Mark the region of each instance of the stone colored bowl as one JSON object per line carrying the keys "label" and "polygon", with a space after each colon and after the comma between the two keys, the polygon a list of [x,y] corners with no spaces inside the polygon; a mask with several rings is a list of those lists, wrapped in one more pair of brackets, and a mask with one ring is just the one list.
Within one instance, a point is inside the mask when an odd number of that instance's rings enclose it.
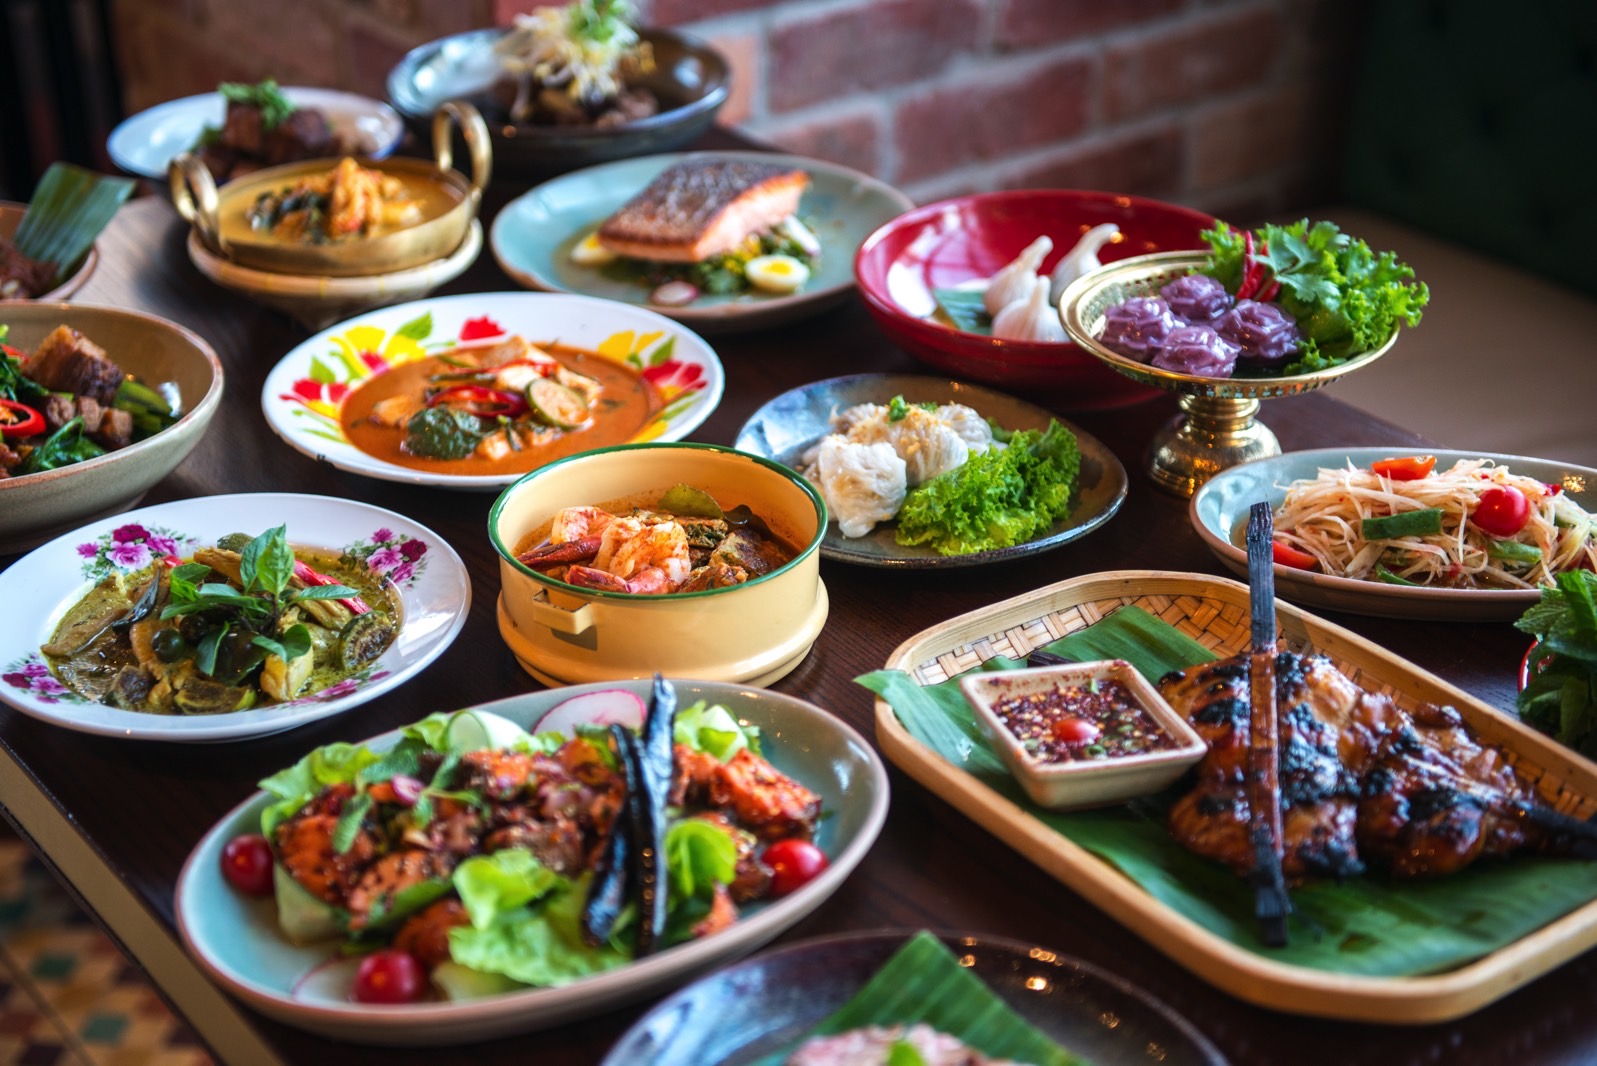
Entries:
{"label": "stone colored bowl", "polygon": [[[36,298],[42,301],[65,301],[77,292],[89,279],[98,263],[98,246],[91,246],[90,250],[73,271],[54,288]],[[8,201],[0,201],[0,238],[8,240],[13,238],[27,211],[29,205]]]}
{"label": "stone colored bowl", "polygon": [[88,461],[36,474],[0,479],[0,554],[18,553],[103,516],[126,510],[181,463],[203,436],[219,406],[223,388],[223,369],[214,351],[201,337],[173,322],[143,313],[107,307],[21,301],[0,301],[0,322],[9,326],[8,345],[30,354],[46,335],[62,323],[76,329],[100,346],[126,373],[151,386],[175,385],[182,417],[171,427],[125,448]]}
{"label": "stone colored bowl", "polygon": [[[828,617],[828,597],[819,576],[820,545],[828,522],[824,501],[808,482],[781,464],[723,447],[701,443],[623,445],[581,453],[542,467],[509,486],[489,511],[489,536],[500,557],[502,590],[498,611],[500,633],[525,670],[547,685],[668,675],[767,686],[793,669],[805,657]],[[725,510],[744,503],[799,553],[782,567],[744,584],[698,592],[645,596],[580,588],[541,574],[515,560],[521,542],[547,528],[555,513],[568,506],[650,504],[680,482],[708,491]]]}

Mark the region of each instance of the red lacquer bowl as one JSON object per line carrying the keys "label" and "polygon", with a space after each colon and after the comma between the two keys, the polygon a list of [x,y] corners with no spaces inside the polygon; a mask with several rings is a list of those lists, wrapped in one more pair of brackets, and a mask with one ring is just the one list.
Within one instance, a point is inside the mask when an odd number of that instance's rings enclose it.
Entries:
{"label": "red lacquer bowl", "polygon": [[1099,191],[1034,189],[960,197],[919,207],[885,224],[864,241],[855,258],[855,275],[868,309],[890,338],[914,357],[953,376],[1044,398],[1059,408],[1076,410],[1119,406],[1157,396],[1159,392],[1120,375],[1074,344],[1008,341],[965,332],[931,319],[936,304],[931,290],[993,275],[1040,235],[1050,235],[1055,246],[1041,268],[1045,276],[1088,229],[1108,221],[1120,226],[1120,238],[1099,252],[1103,263],[1154,252],[1206,248],[1199,234],[1216,223],[1212,216],[1173,204]]}

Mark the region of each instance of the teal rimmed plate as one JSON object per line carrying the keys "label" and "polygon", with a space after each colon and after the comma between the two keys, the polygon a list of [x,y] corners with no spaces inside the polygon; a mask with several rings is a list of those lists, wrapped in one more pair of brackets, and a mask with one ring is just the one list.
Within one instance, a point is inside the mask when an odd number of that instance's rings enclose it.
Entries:
{"label": "teal rimmed plate", "polygon": [[[851,169],[814,159],[761,152],[718,152],[656,155],[595,166],[543,183],[507,205],[495,219],[490,236],[492,250],[501,267],[516,281],[535,290],[582,293],[643,307],[704,330],[761,328],[813,314],[845,298],[854,285],[853,258],[862,241],[884,223],[913,207],[912,201],[888,185]],[[800,204],[799,215],[810,223],[822,246],[820,258],[803,290],[791,295],[752,293],[733,295],[704,294],[685,307],[663,307],[649,303],[649,285],[606,278],[598,268],[571,262],[570,250],[668,166],[700,155],[790,166],[807,171],[812,181]]]}
{"label": "teal rimmed plate", "polygon": [[[680,945],[628,965],[556,988],[532,988],[476,1000],[384,1006],[354,1004],[340,997],[336,979],[304,980],[336,954],[336,941],[295,947],[279,932],[273,901],[242,896],[226,883],[221,872],[221,849],[232,836],[259,831],[260,815],[271,797],[258,792],[225,816],[193,849],[176,887],[175,915],[185,946],[211,978],[253,1008],[278,1021],[342,1040],[397,1046],[461,1044],[570,1022],[664,990],[700,973],[750,953],[810,913],[839,888],[872,845],[885,819],[889,787],[882,763],[863,737],[831,714],[803,700],[733,684],[678,680],[675,685],[683,706],[702,698],[724,704],[741,720],[759,727],[766,759],[820,795],[824,806],[816,840],[832,861],[827,870],[786,898],[747,908],[739,922],[715,936]],[[555,704],[587,691],[625,687],[646,698],[651,681],[620,681],[532,693],[488,704],[484,708],[528,728]],[[383,750],[398,740],[397,730],[366,742]]]}

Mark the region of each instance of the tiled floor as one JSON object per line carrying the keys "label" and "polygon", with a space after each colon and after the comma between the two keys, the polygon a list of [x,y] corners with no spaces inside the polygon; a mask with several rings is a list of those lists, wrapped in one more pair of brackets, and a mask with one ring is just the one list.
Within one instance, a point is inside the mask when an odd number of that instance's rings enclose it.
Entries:
{"label": "tiled floor", "polygon": [[84,915],[21,841],[0,829],[0,1066],[211,1066],[211,1060],[187,1028],[172,1015],[118,948]]}

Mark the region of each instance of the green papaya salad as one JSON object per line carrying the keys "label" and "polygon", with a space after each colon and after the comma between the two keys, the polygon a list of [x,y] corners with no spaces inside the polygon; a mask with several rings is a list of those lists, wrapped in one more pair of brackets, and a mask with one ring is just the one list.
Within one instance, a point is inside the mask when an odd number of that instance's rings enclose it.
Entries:
{"label": "green papaya salad", "polygon": [[650,704],[621,689],[581,694],[553,708],[530,731],[482,709],[437,714],[407,727],[388,751],[345,742],[325,745],[260,784],[275,799],[261,814],[261,833],[234,838],[222,849],[222,872],[236,891],[275,898],[282,933],[295,944],[342,940],[341,954],[360,956],[349,998],[364,1004],[466,999],[532,986],[559,986],[624,965],[641,956],[721,931],[737,921],[740,906],[792,892],[829,865],[813,840],[821,799],[762,758],[758,731],[704,700],[677,711],[671,684],[657,678]]}

